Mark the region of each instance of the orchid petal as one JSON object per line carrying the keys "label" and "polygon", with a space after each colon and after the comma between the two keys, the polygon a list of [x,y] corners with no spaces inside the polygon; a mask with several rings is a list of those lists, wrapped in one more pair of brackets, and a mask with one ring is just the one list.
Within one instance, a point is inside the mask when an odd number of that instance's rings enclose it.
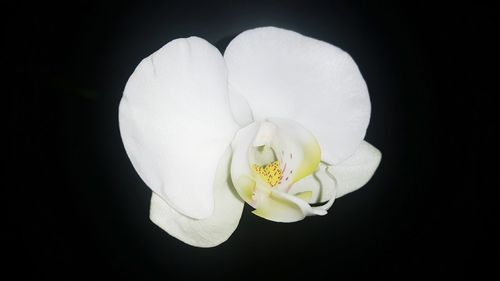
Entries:
{"label": "orchid petal", "polygon": [[365,185],[371,178],[378,167],[382,156],[381,152],[376,148],[364,140],[353,155],[338,165],[329,166],[327,170],[334,176],[337,182],[337,198],[354,191]]}
{"label": "orchid petal", "polygon": [[228,173],[231,156],[231,149],[228,149],[220,161],[217,170],[214,185],[215,208],[211,216],[205,219],[198,220],[184,216],[171,207],[157,195],[153,192],[151,200],[150,215],[151,220],[166,232],[180,240],[190,245],[198,247],[214,247],[227,240],[237,227],[243,210],[244,203],[235,192]]}
{"label": "orchid petal", "polygon": [[366,84],[356,64],[346,52],[330,44],[304,36],[295,32],[273,27],[265,27],[245,31],[231,41],[224,54],[228,70],[228,79],[231,89],[244,97],[252,109],[255,120],[263,120],[269,116],[273,116],[295,120],[310,130],[320,143],[322,150],[322,159],[330,164],[338,164],[352,155],[363,139],[370,119],[370,102]]}
{"label": "orchid petal", "polygon": [[217,49],[201,38],[191,37],[190,38],[173,40],[141,62],[128,80],[119,108],[120,131],[126,151],[135,169],[147,185],[171,207],[181,214],[196,219],[209,218],[214,209],[213,182],[218,161],[230,142],[237,126],[231,117],[227,92],[227,72],[223,58]]}

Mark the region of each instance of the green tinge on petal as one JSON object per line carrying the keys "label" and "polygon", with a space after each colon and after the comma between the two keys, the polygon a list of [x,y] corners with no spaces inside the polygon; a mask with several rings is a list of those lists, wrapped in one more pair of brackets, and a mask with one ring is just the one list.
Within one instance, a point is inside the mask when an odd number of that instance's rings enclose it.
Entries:
{"label": "green tinge on petal", "polygon": [[305,201],[305,202],[309,202],[312,196],[313,192],[311,191],[305,191],[303,192],[302,192],[294,194],[294,196],[295,196]]}
{"label": "green tinge on petal", "polygon": [[289,170],[293,170],[290,185],[313,173],[316,171],[321,160],[321,150],[319,144],[313,134],[300,124],[291,120],[278,118],[269,118],[268,121],[275,124],[277,127],[277,139],[273,147],[278,154],[281,150],[285,152],[283,156]]}
{"label": "green tinge on petal", "polygon": [[234,184],[235,188],[242,199],[246,202],[250,204],[252,200],[252,196],[256,186],[256,182],[250,177],[245,175],[241,175]]}
{"label": "green tinge on petal", "polygon": [[[257,205],[256,209],[253,213],[268,220],[279,222],[295,222],[303,219],[307,216],[321,215],[326,215],[327,211],[321,207],[312,207],[304,200],[298,196],[294,196],[277,190],[272,190],[264,197],[260,198],[260,202]],[[310,196],[313,193],[304,192],[304,197]]]}
{"label": "green tinge on petal", "polygon": [[294,183],[311,174],[315,172],[321,160],[321,152],[320,147],[317,141],[314,138],[309,141],[311,142],[306,143],[302,146],[304,157],[302,161],[298,167],[292,181]]}
{"label": "green tinge on petal", "polygon": [[259,207],[255,210],[252,213],[265,219],[277,222],[286,222],[284,223],[295,222],[304,219],[305,215],[301,208],[293,202],[282,198],[277,197],[274,192],[268,196],[263,198],[259,203]]}
{"label": "green tinge on petal", "polygon": [[[279,222],[293,222],[301,220],[308,216],[326,214],[326,209],[311,207],[308,203],[314,195],[312,190],[302,190],[298,192],[288,193],[293,184],[314,173],[318,169],[321,158],[321,152],[320,147],[314,136],[306,129],[298,123],[291,120],[276,118],[266,120],[264,125],[274,128],[272,134],[262,128],[262,123],[253,123],[238,132],[232,144],[234,152],[231,167],[231,175],[235,188],[242,199],[254,208],[253,214],[272,221]],[[283,175],[278,184],[274,185],[262,178],[260,173],[250,167],[257,165],[269,165],[270,161],[278,162]],[[259,146],[255,146],[255,139],[259,132],[263,134],[257,142]],[[267,134],[271,134],[271,138],[266,139]],[[261,138],[265,145],[261,145]]]}
{"label": "green tinge on petal", "polygon": [[335,195],[337,187],[337,183],[335,178],[331,174],[327,172],[328,164],[320,163],[318,170],[314,173],[302,179],[294,184],[290,189],[289,193],[296,194],[308,191],[312,191],[312,197],[306,202],[313,203],[322,203],[327,202]]}
{"label": "green tinge on petal", "polygon": [[[301,207],[294,202],[281,197],[277,196],[273,190],[265,185],[261,184],[257,184],[255,180],[248,176],[243,175],[238,178],[234,184],[235,188],[242,199],[247,203],[257,209],[253,211],[254,214],[269,220],[279,222],[293,222],[301,220],[306,216]],[[308,197],[313,193],[303,192],[303,196]]]}

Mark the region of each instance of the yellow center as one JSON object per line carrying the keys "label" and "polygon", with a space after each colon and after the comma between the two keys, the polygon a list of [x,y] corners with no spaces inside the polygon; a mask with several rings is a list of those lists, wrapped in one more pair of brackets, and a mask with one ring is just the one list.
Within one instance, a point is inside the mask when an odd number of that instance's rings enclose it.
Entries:
{"label": "yellow center", "polygon": [[282,172],[280,169],[279,161],[275,161],[273,162],[268,164],[264,166],[259,166],[255,164],[252,165],[253,170],[258,174],[259,174],[264,181],[269,184],[273,187],[280,182],[282,176]]}

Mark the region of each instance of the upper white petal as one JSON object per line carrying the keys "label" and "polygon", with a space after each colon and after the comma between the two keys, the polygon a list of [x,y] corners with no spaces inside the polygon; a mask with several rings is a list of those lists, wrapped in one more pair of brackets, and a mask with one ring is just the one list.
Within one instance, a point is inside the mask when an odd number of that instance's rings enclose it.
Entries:
{"label": "upper white petal", "polygon": [[328,171],[334,176],[337,182],[337,192],[336,196],[337,198],[354,191],[366,184],[371,178],[378,167],[380,163],[382,155],[379,150],[364,140],[351,157],[339,164],[328,167]]}
{"label": "upper white petal", "polygon": [[214,247],[227,240],[237,227],[243,210],[244,203],[236,193],[229,177],[228,173],[232,150],[229,148],[220,160],[214,183],[215,208],[211,216],[205,219],[198,220],[187,217],[179,213],[171,207],[157,195],[153,192],[151,200],[150,213],[150,219],[169,234],[188,244],[199,247]]}
{"label": "upper white petal", "polygon": [[125,148],[134,167],[146,184],[157,194],[179,213],[193,218],[200,219],[209,217],[213,211],[213,185],[217,163],[230,141],[238,125],[233,121],[229,107],[227,88],[227,72],[224,60],[218,50],[206,41],[196,37],[172,41],[142,61],[128,80],[119,108],[120,131]]}
{"label": "upper white petal", "polygon": [[255,120],[261,120],[271,116],[295,120],[311,131],[318,140],[322,149],[322,159],[331,164],[337,164],[352,155],[363,139],[370,119],[370,102],[366,84],[356,64],[346,52],[330,44],[287,30],[271,27],[265,27],[245,31],[231,41],[224,54],[228,70],[228,78],[231,90],[239,93],[246,99],[252,110]]}

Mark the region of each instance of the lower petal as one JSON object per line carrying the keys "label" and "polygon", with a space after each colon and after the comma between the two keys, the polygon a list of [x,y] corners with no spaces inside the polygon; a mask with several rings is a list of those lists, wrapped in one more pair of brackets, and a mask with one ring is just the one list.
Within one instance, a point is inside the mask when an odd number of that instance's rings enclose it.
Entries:
{"label": "lower petal", "polygon": [[222,243],[228,239],[237,227],[243,210],[244,203],[238,196],[235,191],[228,174],[230,160],[231,158],[231,149],[227,149],[219,163],[216,174],[214,186],[214,210],[211,216],[205,219],[194,219],[181,214],[170,206],[155,193],[152,194],[150,210],[150,219],[158,226],[171,235],[187,244],[198,247],[213,247]]}

